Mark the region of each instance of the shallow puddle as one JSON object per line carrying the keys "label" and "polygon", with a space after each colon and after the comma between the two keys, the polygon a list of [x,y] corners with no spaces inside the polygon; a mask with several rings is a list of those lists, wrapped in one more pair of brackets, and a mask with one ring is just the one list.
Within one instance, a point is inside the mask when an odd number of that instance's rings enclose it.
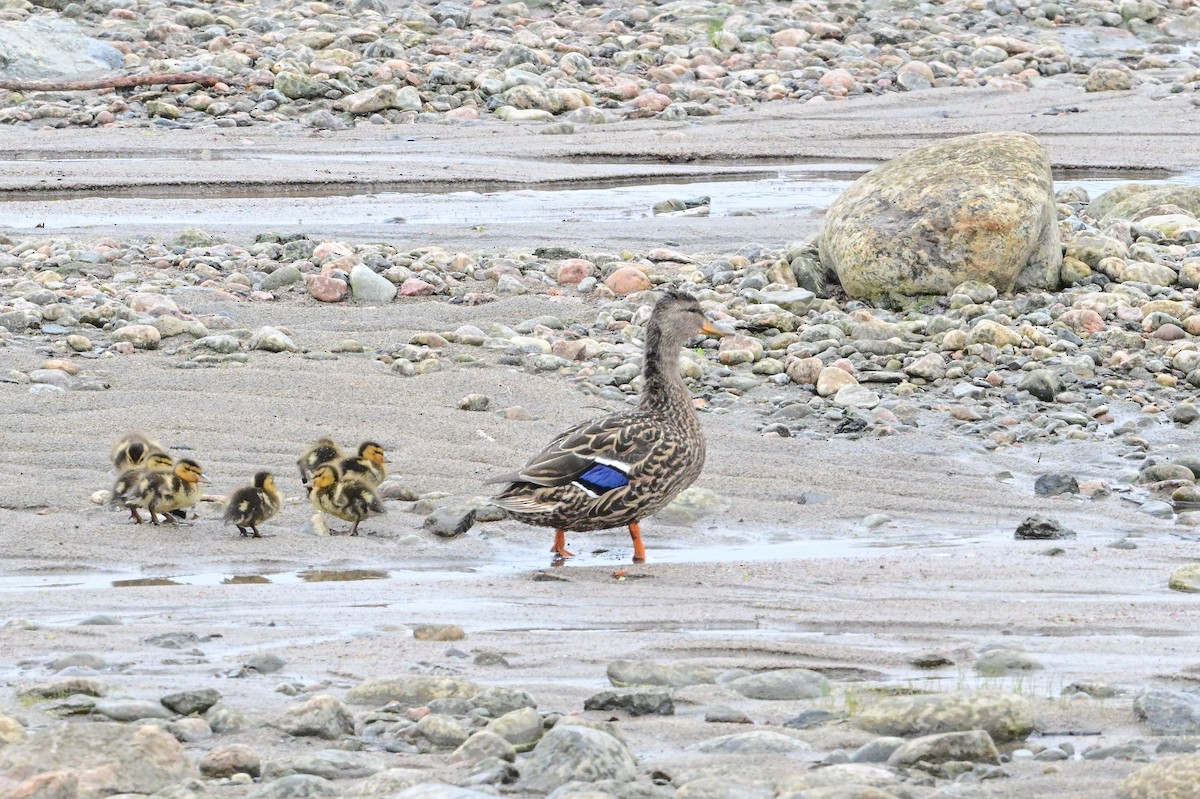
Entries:
{"label": "shallow puddle", "polygon": [[[805,215],[824,211],[870,164],[830,163],[768,167],[731,173],[649,179],[634,177],[587,183],[569,182],[518,189],[490,184],[427,187],[364,185],[246,185],[238,187],[186,186],[95,192],[12,194],[0,207],[0,226],[19,229],[105,229],[127,226],[271,227],[394,225],[458,225],[479,227],[532,224],[619,222],[653,217],[655,204],[671,200],[693,202],[705,197],[709,217],[747,216],[770,217]],[[1200,185],[1200,173],[1178,174],[1138,171],[1066,170],[1056,173],[1056,189],[1080,185],[1093,197],[1130,180],[1156,184]]]}
{"label": "shallow puddle", "polygon": [[[93,590],[179,586],[293,585],[307,583],[351,582],[367,580],[403,581],[432,576],[438,579],[461,579],[476,575],[497,575],[544,570],[553,566],[547,558],[524,556],[469,564],[440,561],[410,562],[385,569],[318,569],[240,574],[218,571],[166,576],[145,576],[133,574],[64,574],[4,577],[0,584],[0,592],[40,590]],[[864,539],[794,540],[732,545],[657,547],[651,551],[651,566],[711,562],[748,563],[873,556],[900,548],[926,550],[931,557],[949,553],[937,551],[983,542],[979,538],[889,539]],[[629,548],[582,552],[556,573],[568,575],[571,569],[593,566],[614,567],[628,566]]]}

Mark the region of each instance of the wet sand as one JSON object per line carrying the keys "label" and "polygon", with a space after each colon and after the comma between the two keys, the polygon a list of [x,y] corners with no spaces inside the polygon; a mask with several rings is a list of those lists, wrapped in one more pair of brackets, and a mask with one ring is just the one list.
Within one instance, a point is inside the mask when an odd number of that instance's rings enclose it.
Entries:
{"label": "wet sand", "polygon": [[[229,704],[270,717],[291,700],[271,688],[284,681],[327,684],[334,694],[360,680],[418,668],[527,689],[548,709],[579,712],[584,698],[606,687],[605,665],[618,657],[684,661],[724,668],[805,667],[824,670],[837,682],[834,697],[816,702],[755,702],[710,685],[677,691],[678,718],[621,721],[644,772],[710,762],[684,746],[734,728],[702,721],[708,705],[735,705],[759,722],[779,723],[807,706],[839,710],[877,688],[950,689],[980,685],[1018,691],[1038,701],[1040,742],[1109,743],[1145,735],[1131,717],[1129,695],[1101,702],[1060,699],[1061,688],[1077,680],[1103,680],[1129,688],[1188,685],[1198,652],[1195,602],[1166,588],[1171,569],[1195,559],[1198,543],[1116,495],[1096,500],[1034,497],[1032,480],[1048,470],[1110,480],[1132,471],[1100,443],[1066,443],[990,451],[939,426],[878,440],[765,439],[755,407],[774,390],[761,387],[737,410],[703,415],[710,457],[698,485],[715,491],[729,506],[690,525],[644,524],[650,563],[630,567],[628,538],[621,530],[571,536],[578,560],[551,570],[548,532],[509,522],[482,523],[457,540],[433,539],[399,502],[357,538],[313,536],[293,464],[304,444],[320,434],[383,442],[399,479],[416,489],[467,497],[486,494],[483,479],[518,464],[560,429],[613,408],[566,382],[500,367],[400,378],[368,355],[340,355],[334,362],[256,353],[245,367],[181,370],[162,352],[87,363],[113,382],[109,391],[35,395],[22,386],[0,385],[7,421],[0,433],[0,618],[0,679],[12,686],[51,677],[44,664],[56,653],[88,651],[124,666],[102,678],[117,693],[147,699],[178,688],[218,687]],[[629,173],[623,162],[583,168],[554,158],[653,157],[880,159],[927,139],[970,131],[1017,128],[1042,136],[1057,166],[1190,169],[1200,166],[1200,134],[1170,116],[1195,109],[1157,104],[1142,96],[1092,98],[1072,88],[1015,94],[949,91],[810,107],[772,107],[691,125],[628,123],[568,138],[499,133],[496,126],[413,128],[423,138],[421,157],[361,166],[330,161],[328,177],[277,162],[181,162],[153,176],[135,160],[6,163],[0,188],[115,187],[170,181],[237,182],[249,168],[262,180],[559,180]],[[240,539],[208,502],[193,525],[155,529],[88,501],[111,480],[105,455],[116,434],[137,427],[199,460],[223,494],[263,467],[279,473],[289,502],[264,539]],[[371,348],[404,341],[415,331],[515,322],[545,313],[587,321],[595,308],[578,298],[522,297],[474,307],[405,299],[384,309],[325,305],[294,296],[276,303],[189,303],[193,313],[229,311],[241,326],[286,325],[313,351],[352,335]],[[566,222],[536,233],[514,226],[472,233],[468,226],[353,231],[406,246],[653,246],[670,239],[696,250],[728,251],[741,242],[804,239],[820,227],[812,219],[649,219],[619,228]],[[292,154],[314,151],[316,143],[236,131],[132,137],[121,131],[54,131],[31,142],[27,132],[2,130],[0,147],[28,151],[151,154],[253,140],[255,149]],[[1136,763],[1024,762],[1006,765],[1015,778],[989,787],[989,796],[1102,797]],[[976,678],[967,654],[995,644],[1026,651],[1046,667],[1026,677]],[[1080,534],[1060,542],[1013,541],[1015,525],[1031,513],[1049,514]],[[872,736],[842,724],[800,733],[821,752],[860,745]],[[389,146],[384,132],[360,131],[322,138],[320,150],[377,152]],[[493,408],[520,404],[534,419],[520,422],[456,409],[459,397],[476,392],[491,396]],[[143,643],[152,634],[184,630],[215,637],[184,656]],[[0,349],[0,369],[29,368],[46,355],[33,338]],[[450,162],[462,151],[540,159],[503,167],[487,159],[433,173],[432,150]],[[230,679],[249,654],[273,652],[288,660],[280,674]],[[456,643],[413,640],[410,627],[419,621],[460,624],[468,637]],[[311,570],[385,570],[386,579],[307,582],[296,573]],[[927,673],[908,664],[909,653],[945,649],[961,664]],[[235,737],[269,752],[299,745],[258,727]],[[1163,453],[1191,451],[1196,433],[1164,432],[1153,443]],[[110,582],[135,577],[180,577],[197,584],[113,587]],[[478,666],[453,650],[501,652],[512,666]],[[117,615],[120,626],[76,626],[97,612]],[[234,575],[266,575],[269,584],[222,584]],[[1084,111],[1050,118],[1041,111],[1066,102]],[[894,521],[870,531],[862,520],[886,512]],[[1138,544],[1133,551],[1105,546],[1125,536]],[[121,235],[167,235],[162,228],[120,231]],[[399,763],[438,766],[436,755]],[[213,232],[248,239],[250,228]]]}

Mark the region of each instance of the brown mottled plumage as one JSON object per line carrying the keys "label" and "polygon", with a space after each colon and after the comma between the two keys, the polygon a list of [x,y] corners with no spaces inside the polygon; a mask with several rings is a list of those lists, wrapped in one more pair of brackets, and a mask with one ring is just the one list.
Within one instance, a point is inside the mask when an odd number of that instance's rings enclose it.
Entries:
{"label": "brown mottled plumage", "polygon": [[242,536],[262,537],[257,527],[277,514],[282,504],[282,495],[275,485],[274,475],[267,471],[260,471],[255,475],[253,485],[238,489],[229,498],[223,517],[225,524],[234,524]]}
{"label": "brown mottled plumage", "polygon": [[198,502],[202,493],[200,483],[206,479],[199,464],[189,459],[183,459],[176,463],[173,472],[148,472],[120,496],[120,501],[130,508],[137,522],[142,522],[135,509],[141,508],[149,511],[152,524],[158,525],[157,513],[163,514],[166,521],[174,522],[170,512],[190,508]]}
{"label": "brown mottled plumage", "polygon": [[337,464],[343,480],[358,480],[374,487],[383,482],[387,474],[386,466],[388,462],[383,449],[378,443],[367,441],[360,444],[356,456],[344,458]]}
{"label": "brown mottled plumage", "polygon": [[329,438],[320,438],[302,454],[297,462],[302,483],[306,486],[310,486],[310,480],[312,475],[319,466],[328,463],[334,463],[343,458],[342,452],[333,440]]}
{"label": "brown mottled plumage", "polygon": [[698,302],[686,292],[670,291],[655,305],[645,331],[644,386],[638,409],[583,423],[564,432],[517,472],[486,481],[509,483],[492,502],[525,523],[556,528],[556,537],[552,552],[562,559],[573,555],[565,549],[565,530],[586,531],[628,525],[634,545],[634,561],[646,559],[638,522],[659,510],[699,476],[706,458],[703,432],[677,365],[683,344],[700,332],[719,336],[732,332],[706,319]]}
{"label": "brown mottled plumage", "polygon": [[354,522],[349,534],[356,537],[359,523],[371,516],[386,512],[372,486],[357,480],[343,480],[336,466],[327,463],[317,468],[313,478],[310,502],[316,509],[346,521]]}
{"label": "brown mottled plumage", "polygon": [[148,457],[154,453],[166,453],[166,449],[159,443],[138,432],[133,432],[123,437],[114,444],[110,454],[110,458],[118,474],[143,465]]}
{"label": "brown mottled plumage", "polygon": [[136,506],[128,504],[123,498],[129,492],[136,487],[143,477],[152,472],[171,473],[174,468],[174,462],[170,455],[164,452],[152,452],[145,458],[140,466],[126,469],[118,477],[114,483],[111,493],[111,502],[125,507],[129,510],[134,521],[138,523],[142,521]]}

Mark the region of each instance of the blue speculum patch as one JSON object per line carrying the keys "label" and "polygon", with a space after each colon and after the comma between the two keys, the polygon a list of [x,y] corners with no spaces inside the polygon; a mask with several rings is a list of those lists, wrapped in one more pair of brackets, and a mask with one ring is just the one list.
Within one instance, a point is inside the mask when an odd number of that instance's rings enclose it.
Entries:
{"label": "blue speculum patch", "polygon": [[578,478],[578,482],[595,493],[599,494],[628,484],[629,480],[627,475],[618,469],[604,464],[595,464]]}

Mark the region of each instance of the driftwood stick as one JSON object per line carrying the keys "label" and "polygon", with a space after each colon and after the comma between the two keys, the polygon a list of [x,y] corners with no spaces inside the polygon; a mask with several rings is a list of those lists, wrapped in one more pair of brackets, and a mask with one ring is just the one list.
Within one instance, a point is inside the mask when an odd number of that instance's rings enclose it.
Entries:
{"label": "driftwood stick", "polygon": [[194,73],[156,73],[144,75],[118,76],[88,80],[68,81],[0,81],[0,89],[22,91],[81,91],[110,88],[124,88],[160,84],[187,84],[196,83],[211,87],[224,82],[217,77]]}

